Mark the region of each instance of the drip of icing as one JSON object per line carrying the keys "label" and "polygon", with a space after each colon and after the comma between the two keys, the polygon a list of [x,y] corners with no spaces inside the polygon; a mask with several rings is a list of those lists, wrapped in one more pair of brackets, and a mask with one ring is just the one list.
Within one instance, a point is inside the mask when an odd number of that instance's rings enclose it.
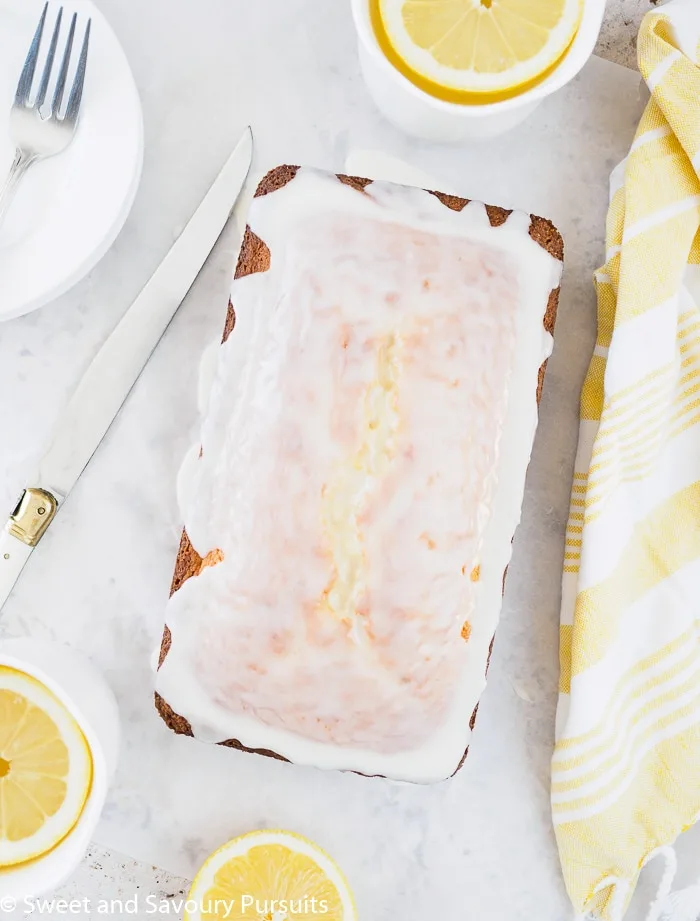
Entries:
{"label": "drip of icing", "polygon": [[[192,724],[195,735],[213,742],[235,737],[248,746],[272,749],[294,761],[420,781],[438,780],[453,772],[469,741],[468,720],[483,687],[486,658],[500,609],[502,573],[509,560],[537,418],[535,397],[538,368],[551,351],[551,339],[541,325],[549,291],[558,284],[560,265],[528,236],[529,216],[516,213],[495,229],[478,202],[454,213],[426,192],[374,182],[362,195],[324,174],[303,170],[285,188],[256,201],[249,223],[271,250],[271,271],[237,280],[232,295],[237,315],[236,331],[221,349],[202,439],[203,454],[193,462],[180,492],[188,535],[201,556],[220,548],[225,560],[187,583],[172,597],[167,614],[173,645],[158,676],[158,692]],[[298,458],[285,470],[294,454],[256,457],[256,446],[280,444],[268,434],[294,414],[290,394],[332,431],[317,431],[316,464],[327,476],[303,481],[301,493],[315,483],[319,496],[316,527],[300,528],[299,578],[316,587],[303,593],[275,582],[275,558],[263,562],[273,590],[267,606],[245,595],[257,560],[245,559],[259,516],[274,515],[284,529],[285,502],[303,465]],[[498,372],[483,386],[467,380],[472,398],[485,398],[478,430],[487,432],[480,465],[454,452],[436,464],[434,456],[465,416],[463,403],[450,402],[443,371],[459,376],[447,353],[425,357],[436,344],[459,340],[462,322],[450,283],[467,292],[470,278],[459,275],[470,258],[476,266],[471,282],[504,308],[513,300],[512,325],[498,327],[491,362],[501,360]],[[405,497],[417,499],[409,476],[387,492],[386,481],[399,451],[416,447],[400,433],[412,411],[412,426],[432,426],[433,447],[423,438],[423,470],[444,467],[455,503],[471,487],[472,535],[460,544],[440,519],[415,533],[405,529],[406,549],[396,540],[390,557],[391,522],[427,523],[436,494],[413,515]],[[407,260],[400,274],[410,277],[416,266],[429,268],[424,303],[400,290],[402,316],[393,316],[390,301],[377,308],[377,297],[396,293],[382,288],[387,269],[360,255],[375,276],[361,278],[348,254],[358,243],[351,230],[359,219],[362,233],[374,232],[380,255],[397,239],[403,249],[390,258]],[[300,381],[293,360],[295,343],[311,344],[311,360],[338,346],[332,335],[353,339],[341,388],[316,394],[314,371]],[[339,295],[347,284],[360,285],[338,322],[323,321],[324,296]],[[421,570],[434,573],[428,609],[411,615],[411,602],[421,591],[410,579]],[[405,556],[403,585],[394,578],[387,593],[373,571],[396,558],[399,573]],[[336,247],[329,272],[302,263],[308,253],[324,255],[335,233]],[[411,374],[422,386],[436,377],[432,404],[411,388]],[[468,374],[488,377],[489,367],[472,354]],[[464,582],[440,585],[458,564]],[[276,481],[281,482],[277,497],[259,492]],[[434,270],[443,253],[451,254],[442,275]],[[428,571],[419,551],[441,561]],[[305,429],[302,422],[286,427],[289,439]],[[479,315],[478,293],[471,292],[470,312]],[[319,601],[306,614],[294,605]],[[429,288],[447,282],[438,297]],[[285,293],[294,289],[294,303],[285,303]],[[478,556],[479,581],[471,582]],[[420,254],[428,249],[426,266],[420,266]],[[481,471],[469,484],[472,466]],[[320,279],[323,296],[313,298]],[[232,662],[236,680],[226,678]]]}

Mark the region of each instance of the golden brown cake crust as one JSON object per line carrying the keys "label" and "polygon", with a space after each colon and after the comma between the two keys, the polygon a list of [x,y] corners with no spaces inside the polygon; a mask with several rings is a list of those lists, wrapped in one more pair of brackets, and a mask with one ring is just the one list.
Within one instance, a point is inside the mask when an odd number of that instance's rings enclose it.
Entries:
{"label": "golden brown cake crust", "polygon": [[[246,226],[234,278],[267,271],[270,265],[270,252],[265,243]],[[183,529],[171,587],[171,596],[188,579],[199,574],[203,568],[216,562],[216,551],[204,559],[195,551]],[[532,239],[557,260],[563,261],[564,244],[560,233],[549,220],[531,214],[529,233]],[[255,197],[266,195],[283,187],[296,176],[299,166],[281,165],[266,174],[257,187]],[[174,712],[167,702],[156,692],[154,705],[165,722],[175,733],[193,736],[191,725],[185,718]],[[553,336],[560,290],[556,288],[550,294],[543,322],[546,330]],[[224,746],[285,761],[289,760],[270,750],[248,748],[234,738],[220,743]],[[460,211],[468,204],[469,200],[428,189],[449,209]],[[486,211],[492,226],[497,226],[505,222],[512,211],[487,204]],[[370,179],[338,175],[338,179],[360,192],[371,183]],[[233,304],[229,301],[222,341],[226,341],[234,328],[235,316]],[[164,629],[159,660],[159,667],[167,656],[171,643],[171,636],[167,624]],[[547,361],[539,369],[536,397],[539,405],[541,396]],[[469,728],[474,729],[478,707],[478,702],[469,719]],[[461,768],[468,753],[468,747],[455,771]],[[486,667],[488,671],[493,644],[492,640]]]}

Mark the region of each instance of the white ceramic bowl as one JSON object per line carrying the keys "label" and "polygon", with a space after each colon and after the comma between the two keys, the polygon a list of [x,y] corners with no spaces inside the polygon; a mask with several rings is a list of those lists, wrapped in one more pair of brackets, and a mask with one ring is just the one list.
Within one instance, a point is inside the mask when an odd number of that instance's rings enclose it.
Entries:
{"label": "white ceramic bowl", "polygon": [[108,787],[116,766],[119,746],[119,717],[115,698],[104,678],[91,662],[67,646],[26,638],[0,640],[0,665],[11,667],[31,675],[46,685],[67,708],[81,727],[90,748],[93,760],[93,782],[85,806],[76,826],[66,838],[47,855],[17,867],[0,871],[0,892],[4,898],[14,899],[19,903],[26,898],[38,896],[59,886],[76,868],[84,855],[104,805]]}
{"label": "white ceramic bowl", "polygon": [[592,54],[601,26],[606,0],[584,0],[584,11],[578,32],[569,50],[558,67],[540,84],[513,98],[485,105],[461,105],[437,99],[419,89],[390,64],[378,45],[371,23],[368,0],[352,0],[353,15],[357,32],[360,65],[367,87],[377,106],[387,119],[409,135],[433,141],[453,143],[496,136],[512,128],[529,115],[542,100],[569,82],[581,69]]}

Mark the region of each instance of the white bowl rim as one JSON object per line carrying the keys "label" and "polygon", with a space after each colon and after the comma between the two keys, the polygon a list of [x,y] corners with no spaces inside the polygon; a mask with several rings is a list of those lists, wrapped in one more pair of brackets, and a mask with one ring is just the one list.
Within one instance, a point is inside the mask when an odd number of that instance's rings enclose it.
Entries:
{"label": "white bowl rim", "polygon": [[583,0],[583,12],[578,31],[572,44],[561,63],[545,80],[528,90],[514,97],[492,103],[470,105],[445,101],[424,92],[396,69],[385,56],[376,40],[369,16],[369,0],[352,0],[352,13],[359,40],[363,47],[394,81],[401,84],[404,89],[415,98],[430,105],[437,110],[467,119],[499,114],[545,98],[563,86],[577,75],[592,54],[600,30],[607,0]]}

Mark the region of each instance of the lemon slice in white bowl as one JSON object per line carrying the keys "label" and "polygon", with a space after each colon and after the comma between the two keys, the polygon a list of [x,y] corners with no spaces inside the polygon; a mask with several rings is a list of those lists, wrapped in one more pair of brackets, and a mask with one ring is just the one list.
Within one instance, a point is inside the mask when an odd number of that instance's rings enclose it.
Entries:
{"label": "lemon slice in white bowl", "polygon": [[72,830],[81,815],[91,788],[92,776],[92,759],[89,747],[80,728],[69,712],[53,693],[40,682],[27,674],[9,667],[0,667],[0,868],[14,866],[39,857],[54,849]]}
{"label": "lemon slice in white bowl", "polygon": [[570,46],[578,30],[583,10],[583,0],[370,0],[373,26],[380,46],[393,65],[416,85],[432,95],[452,102],[475,103],[496,102],[519,94],[545,78],[558,65]]}
{"label": "lemon slice in white bowl", "polygon": [[310,840],[288,831],[273,830],[252,832],[232,840],[209,857],[195,878],[187,901],[185,921],[248,921],[259,918],[284,919],[320,917],[327,921],[356,921],[357,916],[351,892],[339,868],[329,856]]}

